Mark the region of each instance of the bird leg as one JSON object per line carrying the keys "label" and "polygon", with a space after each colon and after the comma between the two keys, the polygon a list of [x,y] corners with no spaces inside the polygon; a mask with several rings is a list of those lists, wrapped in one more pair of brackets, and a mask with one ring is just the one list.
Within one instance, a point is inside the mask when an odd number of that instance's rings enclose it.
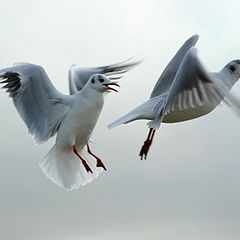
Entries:
{"label": "bird leg", "polygon": [[92,153],[90,148],[88,143],[87,145],[87,149],[88,153],[92,156],[97,160],[97,164],[95,165],[98,167],[102,167],[106,172],[107,170],[100,158],[99,158],[94,154]]}
{"label": "bird leg", "polygon": [[142,160],[144,156],[145,161],[146,160],[147,156],[147,154],[152,143],[152,142],[156,129],[150,128],[147,139],[145,140],[140,152],[139,155],[141,157],[141,161]]}
{"label": "bird leg", "polygon": [[77,150],[75,145],[73,145],[72,149],[75,154],[76,154],[78,158],[80,158],[81,161],[87,172],[89,172],[93,173],[93,172],[87,163],[85,159],[81,157]]}

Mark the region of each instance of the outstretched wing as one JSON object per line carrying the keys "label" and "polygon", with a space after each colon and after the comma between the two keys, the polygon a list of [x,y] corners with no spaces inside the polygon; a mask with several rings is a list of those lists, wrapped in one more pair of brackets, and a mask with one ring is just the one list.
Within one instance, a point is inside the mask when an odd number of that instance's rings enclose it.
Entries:
{"label": "outstretched wing", "polygon": [[58,92],[51,82],[43,68],[39,66],[31,64],[22,64],[3,69],[0,70],[1,83],[5,84],[2,88],[6,88],[9,95],[13,100],[15,106],[18,112],[27,126],[30,134],[32,134],[38,143],[44,142],[56,133],[62,120],[68,111],[70,96],[67,96]]}
{"label": "outstretched wing", "polygon": [[232,107],[236,110],[240,110],[239,105],[240,107],[239,101],[234,96],[229,94],[230,88],[224,83],[223,79],[219,78],[217,74],[208,73],[201,63],[197,55],[197,51],[195,47],[192,47],[188,52],[185,57],[177,72],[176,76],[173,82],[168,95],[165,108],[165,113],[169,113],[176,110],[182,110],[190,108],[195,108],[200,106],[205,107],[216,107],[222,100]]}
{"label": "outstretched wing", "polygon": [[156,84],[155,85],[151,94],[150,97],[151,98],[155,97],[169,90],[171,86],[179,67],[189,49],[195,45],[199,37],[198,35],[194,35],[186,41],[178,51],[173,58],[166,67],[160,76]]}
{"label": "outstretched wing", "polygon": [[82,89],[90,77],[91,75],[99,73],[100,74],[104,74],[108,76],[112,80],[116,80],[121,78],[123,74],[133,68],[140,63],[140,61],[132,62],[129,61],[132,59],[128,59],[128,60],[121,62],[115,64],[98,67],[86,68],[81,68],[75,65],[72,66],[69,71],[69,90],[71,95]]}

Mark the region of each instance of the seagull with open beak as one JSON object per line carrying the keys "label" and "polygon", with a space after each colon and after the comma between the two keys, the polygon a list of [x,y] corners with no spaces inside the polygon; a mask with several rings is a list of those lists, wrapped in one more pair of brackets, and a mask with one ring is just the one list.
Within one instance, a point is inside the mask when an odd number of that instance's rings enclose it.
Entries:
{"label": "seagull with open beak", "polygon": [[91,150],[89,144],[90,137],[96,124],[104,103],[104,93],[111,91],[118,91],[112,86],[119,87],[117,83],[111,80],[106,76],[102,74],[95,74],[91,75],[82,89],[70,95],[66,95],[61,93],[54,87],[43,68],[39,66],[27,63],[23,63],[6,68],[0,70],[1,83],[6,84],[2,87],[7,90],[18,112],[28,128],[30,134],[34,136],[35,140],[39,143],[43,143],[56,134],[56,142],[44,159],[40,162],[40,166],[47,177],[60,186],[70,190],[76,189],[88,183],[98,176],[106,168],[101,159],[94,154]]}

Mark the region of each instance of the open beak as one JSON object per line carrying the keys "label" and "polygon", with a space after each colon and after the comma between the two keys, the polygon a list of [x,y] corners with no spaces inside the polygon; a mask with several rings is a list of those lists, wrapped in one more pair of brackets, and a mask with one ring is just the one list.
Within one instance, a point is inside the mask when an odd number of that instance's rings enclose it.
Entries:
{"label": "open beak", "polygon": [[108,90],[113,90],[111,91],[119,92],[117,90],[111,87],[108,86],[115,86],[120,87],[117,83],[113,82],[112,83],[108,83],[104,84],[103,85],[107,87]]}

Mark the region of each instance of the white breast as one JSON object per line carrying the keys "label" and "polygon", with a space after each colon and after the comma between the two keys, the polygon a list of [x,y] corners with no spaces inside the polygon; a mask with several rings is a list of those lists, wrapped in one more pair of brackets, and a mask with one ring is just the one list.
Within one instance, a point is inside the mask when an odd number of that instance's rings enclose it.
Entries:
{"label": "white breast", "polygon": [[102,109],[104,101],[103,100],[103,96],[102,94],[92,98],[83,97],[85,98],[78,97],[74,102],[69,112],[66,117],[63,121],[60,127],[56,141],[59,146],[60,144],[62,148],[68,148],[73,146],[71,145],[77,145],[79,152],[88,141],[95,126]]}

